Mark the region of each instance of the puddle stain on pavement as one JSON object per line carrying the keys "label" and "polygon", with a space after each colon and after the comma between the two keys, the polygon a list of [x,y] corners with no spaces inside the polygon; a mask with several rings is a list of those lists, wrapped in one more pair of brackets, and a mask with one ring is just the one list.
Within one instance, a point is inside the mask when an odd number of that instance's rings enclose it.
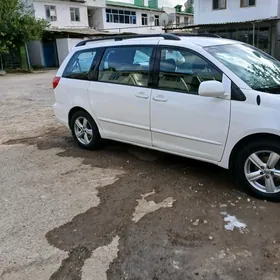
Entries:
{"label": "puddle stain on pavement", "polygon": [[[51,276],[51,280],[75,280],[82,279],[82,275],[88,275],[88,266],[97,251],[110,246],[118,236],[118,246],[117,258],[108,260],[110,264],[107,276],[109,280],[130,279],[192,279],[197,276],[199,266],[203,267],[209,255],[216,255],[225,248],[234,248],[238,242],[240,248],[247,248],[255,259],[254,264],[246,257],[238,265],[248,269],[239,271],[234,262],[225,262],[223,258],[220,263],[215,259],[207,269],[199,272],[202,279],[224,279],[233,275],[237,279],[248,279],[252,276],[261,279],[262,273],[259,269],[260,265],[268,267],[272,259],[276,262],[276,254],[270,255],[270,259],[263,257],[257,257],[256,251],[261,250],[256,244],[261,244],[270,251],[267,240],[274,238],[275,232],[266,230],[266,240],[264,241],[259,233],[263,231],[260,223],[250,224],[255,227],[249,240],[244,233],[241,237],[239,232],[231,231],[225,234],[223,217],[221,217],[219,207],[212,207],[211,204],[220,205],[227,199],[236,200],[236,193],[234,193],[227,177],[227,173],[213,166],[160,153],[155,153],[159,156],[156,161],[148,159],[143,163],[142,159],[137,158],[129,145],[117,144],[109,144],[103,151],[90,152],[77,148],[71,138],[63,136],[46,139],[28,140],[24,144],[35,144],[40,149],[49,149],[56,146],[66,149],[56,155],[63,157],[78,157],[83,158],[83,164],[102,168],[115,167],[122,168],[127,173],[112,184],[98,189],[100,204],[74,217],[70,222],[53,229],[46,234],[47,241],[53,246],[68,253],[68,257],[62,262],[60,268]],[[136,215],[141,203],[147,207],[148,216]],[[194,226],[190,220],[206,220],[212,221]],[[149,211],[162,203],[166,206],[153,212]],[[255,212],[253,208],[248,212],[255,220]],[[220,265],[221,269],[217,275],[216,265]],[[209,234],[214,238],[209,240]],[[144,212],[142,208],[138,213]]]}
{"label": "puddle stain on pavement", "polygon": [[[126,235],[127,228],[133,223],[132,218],[138,202],[134,199],[136,186],[139,192],[149,188],[146,186],[138,187],[142,180],[139,178],[132,183],[128,183],[125,178],[121,178],[111,185],[103,187],[99,191],[100,204],[96,207],[90,209],[84,213],[80,214],[73,218],[71,222],[54,229],[46,234],[46,238],[51,245],[65,251],[69,252],[68,258],[63,261],[59,269],[51,276],[50,280],[65,279],[81,279],[82,272],[82,268],[86,260],[90,258],[93,251],[100,247],[109,245],[117,235],[121,238]],[[171,207],[172,201],[168,201],[168,206],[159,203],[159,206],[148,211],[149,212],[155,211],[162,207]]]}

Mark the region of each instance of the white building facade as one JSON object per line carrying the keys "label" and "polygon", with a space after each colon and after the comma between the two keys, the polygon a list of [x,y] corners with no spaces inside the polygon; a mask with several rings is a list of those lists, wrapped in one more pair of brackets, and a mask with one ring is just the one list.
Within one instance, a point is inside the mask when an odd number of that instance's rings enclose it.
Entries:
{"label": "white building facade", "polygon": [[280,0],[195,0],[194,3],[195,14],[194,15],[194,25],[205,24],[221,23],[232,22],[242,22],[255,20],[266,19],[276,17],[279,15],[280,7]]}
{"label": "white building facade", "polygon": [[102,9],[95,12],[100,14],[94,18],[99,21],[94,23],[94,27],[96,30],[105,31],[116,33],[123,33],[127,32],[132,33],[161,33],[163,29],[163,25],[160,25],[160,21],[161,15],[165,12],[159,9],[151,9],[144,7],[137,7],[123,3],[118,3],[114,4],[112,0],[111,2],[107,3],[106,8]]}
{"label": "white building facade", "polygon": [[66,1],[51,1],[53,0],[45,1],[41,1],[37,0],[33,2],[34,17],[45,19],[49,21],[52,27],[59,28],[88,28],[88,9],[85,3],[77,1],[70,2]]}
{"label": "white building facade", "polygon": [[[65,0],[29,0],[35,17],[45,19],[49,21],[52,28],[62,29],[73,28],[90,28],[101,31],[106,31],[119,33],[123,32],[144,33],[150,33],[161,32],[166,24],[177,24],[186,25],[193,22],[193,14],[181,10],[181,4],[174,7],[169,7],[157,8],[157,0],[150,0],[148,6],[144,6],[144,1],[135,0],[134,4],[130,3],[110,1],[100,0],[73,0],[69,1]],[[163,14],[168,15],[168,22],[163,22]]]}
{"label": "white building facade", "polygon": [[144,6],[144,0],[137,0],[132,4],[121,2],[98,0],[28,0],[30,8],[31,8],[35,17],[48,20],[50,24],[48,31],[49,36],[41,41],[31,42],[28,46],[31,65],[41,67],[58,67],[76,43],[85,38],[101,35],[99,37],[111,33],[162,33],[166,24],[187,24],[193,20],[193,15],[177,9],[178,5],[173,8],[158,8],[157,0],[149,0],[148,6]]}
{"label": "white building facade", "polygon": [[253,45],[274,56],[279,59],[280,57],[280,47],[278,42],[280,37],[279,21],[280,11],[280,0],[196,0],[194,3],[194,28],[202,32],[214,33],[222,37],[241,41]]}

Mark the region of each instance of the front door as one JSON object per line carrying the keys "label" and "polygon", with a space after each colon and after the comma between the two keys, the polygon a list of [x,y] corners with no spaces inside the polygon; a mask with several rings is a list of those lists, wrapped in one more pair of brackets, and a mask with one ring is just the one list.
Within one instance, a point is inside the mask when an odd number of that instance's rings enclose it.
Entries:
{"label": "front door", "polygon": [[148,85],[150,66],[150,58],[152,54],[153,48],[148,46],[143,46],[133,46],[111,47],[106,49],[99,67],[98,80],[90,82],[89,90],[88,91],[90,102],[99,124],[102,129],[103,137],[147,146],[151,146],[150,115],[150,106],[151,90]]}
{"label": "front door", "polygon": [[[191,51],[185,49],[169,47],[160,48],[161,56],[159,71],[158,88],[152,91],[151,110],[151,118],[152,142],[154,147],[200,159],[204,159],[210,161],[220,161],[224,148],[229,127],[230,115],[230,83],[229,79],[207,61],[199,55]],[[198,88],[201,82],[207,80],[215,80],[222,81],[229,94],[225,99],[220,98],[204,97],[198,95]]]}

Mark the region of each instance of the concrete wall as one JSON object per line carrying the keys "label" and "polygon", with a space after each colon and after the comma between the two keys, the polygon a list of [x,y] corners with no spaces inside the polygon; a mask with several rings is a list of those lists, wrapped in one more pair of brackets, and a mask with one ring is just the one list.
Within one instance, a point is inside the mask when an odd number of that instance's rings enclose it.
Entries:
{"label": "concrete wall", "polygon": [[28,50],[30,61],[31,66],[43,67],[45,66],[43,52],[43,46],[41,41],[32,41],[28,43]]}
{"label": "concrete wall", "polygon": [[59,65],[61,65],[63,61],[71,50],[76,46],[76,44],[82,40],[84,39],[70,38],[59,38],[61,39],[56,39],[57,49],[58,59],[59,61]]}
{"label": "concrete wall", "polygon": [[96,9],[90,9],[89,12],[89,26],[97,30],[103,30],[104,28],[104,23],[106,20],[105,9],[103,8],[98,8]]}
{"label": "concrete wall", "polygon": [[106,4],[105,0],[87,0],[87,6],[92,7],[105,7],[106,5]]}
{"label": "concrete wall", "polygon": [[[76,2],[60,1],[54,1],[48,0],[50,1],[38,2],[34,2],[35,17],[37,18],[41,18],[46,19],[45,5],[51,5],[56,6],[57,21],[52,21],[50,22],[52,27],[65,28],[73,27],[80,28],[87,27],[89,26],[88,21],[88,17],[87,8],[84,4],[74,3]],[[79,8],[80,12],[80,21],[71,21],[70,12],[70,7],[77,8]]]}
{"label": "concrete wall", "polygon": [[278,5],[278,0],[256,0],[256,6],[252,7],[240,8],[240,0],[227,0],[227,8],[223,10],[213,10],[212,0],[195,0],[194,3],[194,24],[203,24],[216,23],[233,22],[248,21],[252,20],[263,19],[277,16],[279,8]]}
{"label": "concrete wall", "polygon": [[[176,18],[178,15],[180,18],[180,24],[184,24],[185,22],[185,17],[189,18],[188,19],[188,23],[193,23],[193,16],[189,15],[176,14]],[[174,24],[176,23],[176,19],[173,23]]]}

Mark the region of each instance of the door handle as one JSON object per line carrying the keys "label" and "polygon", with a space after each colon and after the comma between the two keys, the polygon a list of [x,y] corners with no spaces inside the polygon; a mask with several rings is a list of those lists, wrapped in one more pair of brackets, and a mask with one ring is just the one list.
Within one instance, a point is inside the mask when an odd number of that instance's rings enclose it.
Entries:
{"label": "door handle", "polygon": [[149,95],[148,95],[143,92],[138,92],[140,93],[136,93],[135,96],[139,98],[146,99],[150,98],[149,97]]}
{"label": "door handle", "polygon": [[165,99],[163,95],[159,95],[154,97],[153,98],[154,101],[163,102],[167,102],[168,100],[166,98]]}

